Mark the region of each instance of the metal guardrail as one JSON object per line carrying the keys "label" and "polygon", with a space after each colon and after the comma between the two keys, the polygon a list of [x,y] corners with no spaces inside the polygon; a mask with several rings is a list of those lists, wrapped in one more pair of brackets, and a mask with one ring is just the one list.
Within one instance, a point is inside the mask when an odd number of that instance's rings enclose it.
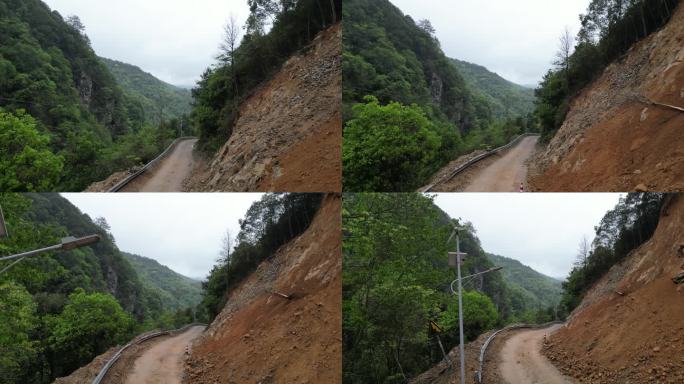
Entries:
{"label": "metal guardrail", "polygon": [[539,329],[549,327],[556,324],[563,324],[563,322],[557,321],[547,323],[535,325],[523,324],[517,324],[505,327],[495,332],[491,335],[487,339],[481,348],[479,359],[479,369],[476,373],[476,379],[478,383],[482,384],[482,374],[484,367],[484,360],[486,351],[489,345],[494,339],[498,334],[505,331],[517,329]]}
{"label": "metal guardrail", "polygon": [[142,168],[136,172],[130,175],[110,189],[107,192],[111,193],[118,192],[128,185],[135,179],[152,168],[159,162],[168,156],[173,150],[181,141],[197,139],[194,137],[186,136],[188,137],[184,137],[178,138],[172,142],[166,150],[156,158],[151,161]]}
{"label": "metal guardrail", "polygon": [[165,331],[156,332],[145,336],[137,340],[131,342],[127,344],[123,347],[106,363],[92,382],[92,384],[100,384],[101,382],[115,363],[116,363],[123,354],[124,351],[133,346],[141,343],[150,339],[174,333],[180,333],[184,332],[191,327],[196,326],[207,326],[207,324],[199,323],[191,323],[177,330]]}
{"label": "metal guardrail", "polygon": [[526,133],[517,137],[506,145],[497,148],[489,151],[470,160],[464,164],[456,168],[448,177],[438,181],[418,191],[418,192],[425,193],[429,192],[435,187],[440,184],[450,181],[457,176],[462,173],[470,167],[486,158],[490,157],[495,154],[507,150],[513,146],[526,137],[539,136],[541,134],[533,133]]}

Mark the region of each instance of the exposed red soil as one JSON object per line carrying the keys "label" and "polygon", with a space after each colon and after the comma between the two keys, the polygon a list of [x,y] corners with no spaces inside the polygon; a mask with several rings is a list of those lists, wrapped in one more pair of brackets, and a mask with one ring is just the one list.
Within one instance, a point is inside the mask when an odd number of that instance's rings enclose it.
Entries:
{"label": "exposed red soil", "polygon": [[289,59],[277,74],[241,104],[239,116],[231,136],[210,162],[186,181],[185,188],[191,191],[236,191],[341,192],[342,100],[342,73],[341,69],[342,29],[338,23],[319,34],[305,51]]}
{"label": "exposed red soil", "polygon": [[545,355],[557,365],[564,374],[575,377],[582,383],[684,383],[684,284],[676,285],[671,278],[684,269],[684,195],[676,195],[665,208],[659,225],[653,237],[646,243],[631,253],[626,260],[612,268],[592,289],[586,296],[582,304],[573,314],[567,325],[553,335],[544,349]]}
{"label": "exposed red soil", "polygon": [[[341,383],[341,339],[341,196],[328,195],[312,224],[303,234],[279,249],[272,259],[262,263],[254,273],[231,294],[225,307],[201,338],[194,344],[192,355],[186,365],[186,382],[194,383]],[[272,293],[278,292],[291,296],[290,301]]]}
{"label": "exposed red soil", "polygon": [[634,190],[673,191],[684,191],[684,113],[663,107],[645,103],[646,99],[684,108],[684,22],[684,7],[680,6],[668,24],[661,30],[633,46],[624,58],[608,67],[600,77],[580,93],[573,101],[566,120],[546,149],[538,156],[530,183],[533,189],[539,191],[630,191]]}

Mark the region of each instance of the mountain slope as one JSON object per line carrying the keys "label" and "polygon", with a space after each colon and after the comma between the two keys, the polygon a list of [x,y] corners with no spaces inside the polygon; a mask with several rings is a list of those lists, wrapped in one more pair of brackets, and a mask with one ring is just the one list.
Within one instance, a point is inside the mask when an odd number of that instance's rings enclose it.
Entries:
{"label": "mountain slope", "polygon": [[341,107],[340,92],[342,79],[340,62],[342,31],[339,23],[320,33],[305,51],[291,57],[276,74],[253,94],[240,104],[240,112],[229,139],[205,167],[190,180],[187,186],[189,190],[204,191],[285,191],[310,192],[341,190]]}
{"label": "mountain slope", "polygon": [[607,67],[600,76],[582,90],[570,103],[567,117],[548,145],[534,161],[536,176],[530,177],[531,188],[541,191],[623,191],[630,190],[679,191],[684,189],[684,152],[681,145],[681,128],[684,124],[684,115],[681,111],[650,104],[649,100],[680,107],[684,105],[684,64],[684,52],[681,48],[681,42],[684,38],[684,7],[679,5],[671,19],[663,28],[634,44],[624,56]]}
{"label": "mountain slope", "polygon": [[684,272],[684,199],[682,195],[673,195],[666,198],[655,233],[647,242],[632,251],[623,261],[616,264],[587,292],[581,304],[572,314],[566,326],[552,336],[543,351],[565,374],[579,378],[578,382],[588,383],[659,382],[682,382],[684,378],[684,362],[679,357],[684,346],[682,335],[684,320],[684,284],[675,284],[672,278]]}
{"label": "mountain slope", "polygon": [[421,27],[388,0],[350,0],[345,3],[344,63],[344,85],[345,121],[350,117],[351,106],[362,101],[366,95],[376,96],[382,104],[394,101],[407,105],[415,103],[423,107],[435,109],[435,117],[453,123],[464,134],[478,125],[478,119],[487,120],[488,116],[483,112],[488,107],[477,104],[460,74],[443,53],[435,37],[425,28]]}
{"label": "mountain slope", "polygon": [[[328,195],[324,199],[310,226],[303,233],[282,246],[268,259],[262,262],[229,296],[226,304],[201,338],[192,346],[192,354],[186,365],[186,381],[194,383],[341,383],[341,276],[342,271],[340,213],[341,196]],[[280,297],[278,293],[291,296],[290,300]]]}
{"label": "mountain slope", "polygon": [[514,118],[524,116],[530,113],[534,110],[534,104],[535,98],[533,89],[524,87],[520,85],[513,83],[490,71],[485,67],[456,59],[450,59],[451,63],[455,66],[473,92],[478,93],[485,98],[492,109],[493,116],[498,119]]}
{"label": "mountain slope", "polygon": [[488,253],[487,257],[494,265],[503,267],[501,273],[506,283],[513,289],[524,291],[525,299],[531,308],[537,307],[542,308],[554,307],[559,304],[562,292],[562,285],[560,281],[540,273],[516,260]]}
{"label": "mountain slope", "polygon": [[173,310],[184,309],[198,305],[200,303],[202,294],[201,282],[192,279],[182,275],[159,263],[155,260],[133,254],[121,252],[135,270],[143,283],[159,295],[166,309]]}
{"label": "mountain slope", "polygon": [[133,102],[138,104],[144,113],[144,121],[158,125],[160,121],[160,109],[164,120],[168,120],[190,114],[192,98],[190,90],[182,88],[163,82],[136,66],[118,61],[100,57],[101,61],[106,65],[126,94],[131,98]]}

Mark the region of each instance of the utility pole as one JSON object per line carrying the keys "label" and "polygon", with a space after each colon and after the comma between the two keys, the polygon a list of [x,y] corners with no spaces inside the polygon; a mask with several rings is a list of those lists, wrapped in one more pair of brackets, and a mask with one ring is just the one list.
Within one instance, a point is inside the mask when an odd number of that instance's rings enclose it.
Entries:
{"label": "utility pole", "polygon": [[[464,336],[463,320],[462,297],[462,281],[465,279],[473,278],[487,273],[497,271],[502,269],[502,267],[496,267],[480,272],[468,276],[462,277],[461,270],[461,265],[467,254],[460,251],[460,238],[459,233],[463,228],[455,226],[451,235],[447,241],[448,244],[454,236],[456,239],[456,252],[448,252],[448,263],[449,267],[457,269],[457,279],[451,282],[450,287],[452,294],[457,294],[458,298],[459,337],[460,376],[460,383],[465,384],[465,365]],[[457,292],[454,292],[453,286],[455,282],[458,282]],[[480,371],[477,375],[481,375]]]}
{"label": "utility pole", "polygon": [[465,384],[465,369],[464,346],[463,316],[462,303],[462,286],[461,265],[463,258],[468,254],[460,252],[460,237],[459,233],[461,228],[454,226],[454,229],[448,241],[455,236],[456,238],[456,252],[448,252],[449,267],[456,267],[457,271],[458,291],[457,293],[458,297],[458,307],[459,329],[459,346],[460,368],[460,383]]}

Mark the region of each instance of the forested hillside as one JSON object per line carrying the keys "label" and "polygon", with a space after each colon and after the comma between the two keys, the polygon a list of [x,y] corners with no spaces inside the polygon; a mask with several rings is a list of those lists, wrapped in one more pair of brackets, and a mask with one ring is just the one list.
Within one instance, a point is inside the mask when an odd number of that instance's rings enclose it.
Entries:
{"label": "forested hillside", "polygon": [[182,275],[159,263],[155,260],[141,256],[125,252],[120,252],[131,265],[145,285],[159,296],[165,307],[172,310],[177,310],[195,307],[201,302],[202,294],[201,282]]}
{"label": "forested hillside", "polygon": [[[191,110],[192,95],[190,90],[171,85],[160,80],[136,66],[118,61],[101,57],[100,59],[108,68],[113,75],[124,92],[135,103],[140,105],[144,114],[142,120],[153,125],[157,125],[166,120],[177,119],[190,114]],[[190,124],[186,121],[186,128],[189,132]]]}
{"label": "forested hillside", "polygon": [[198,84],[197,88],[193,89],[194,104],[192,114],[194,124],[198,127],[200,140],[199,145],[200,149],[213,153],[226,143],[233,133],[233,127],[239,115],[240,103],[254,93],[258,87],[274,75],[285,61],[313,40],[319,32],[339,21],[342,15],[342,0],[308,0],[304,1],[248,0],[251,12],[245,25],[240,25],[237,20],[230,19],[225,29],[225,37],[217,63],[206,70]]}
{"label": "forested hillside", "polygon": [[[60,251],[24,259],[0,275],[0,375],[3,383],[49,383],[56,377],[67,375],[117,343],[123,343],[141,331],[159,326],[173,326],[176,319],[186,321],[186,313],[174,314],[157,292],[148,288],[118,249],[104,219],[92,220],[58,194],[2,194],[0,200],[10,237],[0,240],[0,255],[4,256],[57,244],[61,238],[69,235],[77,237],[94,234],[100,235],[102,240],[94,245],[70,251]],[[2,262],[0,268],[8,267],[11,262]]]}
{"label": "forested hillside", "polygon": [[[455,251],[455,242],[446,243],[452,230],[452,220],[434,204],[431,197],[418,194],[357,194],[345,196],[343,206],[343,315],[344,383],[400,382],[422,372],[444,358],[435,334],[430,332],[430,321],[435,322],[442,330],[440,337],[447,352],[458,343],[457,299],[449,293],[449,284],[456,278],[454,270],[447,266],[447,251]],[[540,308],[538,300],[528,301],[530,295],[513,285],[498,271],[467,280],[464,284],[464,324],[466,339],[473,340],[483,332],[513,322],[550,321],[553,317],[553,308]],[[469,255],[464,261],[463,274],[467,275],[487,270],[495,266],[481,247],[472,225],[465,223],[466,229],[460,235],[461,250]]]}
{"label": "forested hillside", "polygon": [[428,20],[415,21],[387,0],[350,0],[345,3],[344,12],[343,96],[345,121],[343,158],[344,166],[344,187],[351,191],[383,191],[414,190],[420,186],[439,168],[459,155],[478,149],[483,145],[501,145],[520,132],[534,128],[534,124],[523,119],[495,120],[495,107],[490,105],[491,97],[484,91],[473,91],[464,78],[442,51],[432,26]]}
{"label": "forested hillside", "polygon": [[492,254],[487,254],[487,258],[495,265],[503,267],[501,273],[504,280],[511,289],[520,292],[529,308],[538,308],[542,309],[551,308],[556,308],[560,302],[562,291],[561,281],[540,273],[516,260]]}
{"label": "forested hillside", "polygon": [[95,54],[85,33],[85,27],[75,15],[65,19],[40,0],[0,0],[0,112],[1,142],[8,151],[0,152],[0,163],[4,172],[0,177],[0,188],[4,191],[79,191],[95,180],[103,179],[110,174],[156,156],[175,135],[175,131],[163,126],[159,127],[144,124],[146,111],[138,101],[124,94],[111,73]]}
{"label": "forested hillside", "polygon": [[592,0],[587,9],[586,14],[580,15],[582,26],[576,38],[565,34],[561,39],[561,51],[558,55],[555,68],[549,70],[540,86],[535,92],[538,98],[536,113],[542,125],[542,139],[550,140],[557,130],[562,125],[569,110],[571,99],[603,72],[608,65],[622,57],[634,44],[657,30],[668,22],[680,0]]}
{"label": "forested hillside", "polygon": [[524,117],[533,112],[535,99],[534,90],[514,83],[509,81],[479,65],[456,59],[450,59],[451,62],[462,76],[473,93],[486,100],[492,111],[494,118],[499,119],[513,119],[519,117]]}

